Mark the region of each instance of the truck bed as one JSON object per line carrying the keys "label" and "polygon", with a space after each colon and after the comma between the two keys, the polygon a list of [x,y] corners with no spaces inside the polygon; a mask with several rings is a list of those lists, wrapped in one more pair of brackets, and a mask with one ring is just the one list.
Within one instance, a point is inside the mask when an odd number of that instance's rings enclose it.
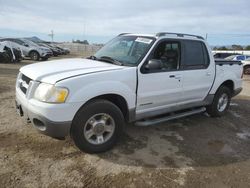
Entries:
{"label": "truck bed", "polygon": [[217,65],[221,65],[219,66],[226,65],[234,65],[235,64],[242,65],[241,61],[229,60],[219,59],[215,59],[216,66]]}

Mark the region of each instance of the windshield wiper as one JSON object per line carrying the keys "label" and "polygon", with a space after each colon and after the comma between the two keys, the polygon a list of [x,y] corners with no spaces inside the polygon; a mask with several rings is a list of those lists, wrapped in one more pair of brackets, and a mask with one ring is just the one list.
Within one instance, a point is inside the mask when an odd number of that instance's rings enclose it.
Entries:
{"label": "windshield wiper", "polygon": [[103,61],[117,65],[121,66],[125,65],[123,63],[108,56],[103,56],[98,59],[96,60]]}
{"label": "windshield wiper", "polygon": [[96,56],[92,55],[86,58],[87,59],[98,60],[98,58]]}

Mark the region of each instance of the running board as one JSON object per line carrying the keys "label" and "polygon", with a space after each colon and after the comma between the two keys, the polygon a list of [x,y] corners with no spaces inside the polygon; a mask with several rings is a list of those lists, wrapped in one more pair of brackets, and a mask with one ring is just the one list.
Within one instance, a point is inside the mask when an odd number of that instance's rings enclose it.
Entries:
{"label": "running board", "polygon": [[163,117],[152,119],[141,121],[136,122],[135,125],[140,126],[148,126],[161,123],[167,121],[176,119],[192,115],[204,112],[206,111],[206,108],[205,107],[201,107],[201,108],[192,109],[188,111],[184,112],[175,113],[175,114]]}

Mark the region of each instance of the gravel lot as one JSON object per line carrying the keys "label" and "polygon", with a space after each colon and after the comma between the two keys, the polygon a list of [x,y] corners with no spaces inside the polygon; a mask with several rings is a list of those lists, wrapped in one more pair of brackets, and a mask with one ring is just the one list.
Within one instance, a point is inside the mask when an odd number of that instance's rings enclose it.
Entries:
{"label": "gravel lot", "polygon": [[131,125],[127,126],[126,131],[118,144],[113,150],[97,155],[90,155],[79,151],[74,145],[70,138],[60,141],[37,133],[31,124],[27,124],[16,114],[14,106],[14,88],[16,76],[20,67],[32,62],[27,60],[19,64],[0,64],[0,187],[7,187],[130,187],[228,187],[250,187],[250,87],[250,77],[244,77],[244,91],[232,100],[229,112],[223,118],[211,118],[204,114],[197,115],[165,123],[160,125],[143,128]]}

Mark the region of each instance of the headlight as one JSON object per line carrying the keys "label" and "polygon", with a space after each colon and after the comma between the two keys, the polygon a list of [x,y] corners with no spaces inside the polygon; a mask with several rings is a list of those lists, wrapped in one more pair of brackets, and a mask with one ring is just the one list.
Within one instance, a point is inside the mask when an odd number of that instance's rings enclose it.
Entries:
{"label": "headlight", "polygon": [[42,83],[41,83],[36,90],[34,96],[34,98],[40,101],[50,103],[64,103],[69,93],[67,88],[59,87],[50,84]]}

